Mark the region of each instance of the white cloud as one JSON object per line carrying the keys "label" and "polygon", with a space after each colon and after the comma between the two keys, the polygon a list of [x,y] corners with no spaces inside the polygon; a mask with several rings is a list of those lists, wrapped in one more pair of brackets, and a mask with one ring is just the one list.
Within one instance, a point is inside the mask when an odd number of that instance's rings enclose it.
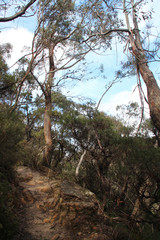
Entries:
{"label": "white cloud", "polygon": [[8,65],[10,66],[12,65],[26,53],[26,52],[22,50],[24,50],[24,46],[29,47],[31,47],[33,37],[33,33],[28,31],[28,30],[24,28],[20,28],[16,29],[12,28],[13,29],[6,30],[0,33],[0,44],[9,43],[13,46],[13,49],[11,54],[11,58],[7,60]]}
{"label": "white cloud", "polygon": [[[102,101],[102,102],[99,108],[100,111],[104,111],[106,114],[114,116],[117,114],[116,109],[117,105],[121,105],[125,104],[126,105],[130,103],[128,102],[138,102],[141,107],[139,92],[137,87],[133,86],[132,86],[131,90],[125,91],[121,91],[117,93],[112,95],[107,101]],[[144,102],[145,111],[146,117],[149,117],[149,113],[148,106],[146,102]],[[143,83],[143,87],[145,95],[146,95],[146,89]]]}

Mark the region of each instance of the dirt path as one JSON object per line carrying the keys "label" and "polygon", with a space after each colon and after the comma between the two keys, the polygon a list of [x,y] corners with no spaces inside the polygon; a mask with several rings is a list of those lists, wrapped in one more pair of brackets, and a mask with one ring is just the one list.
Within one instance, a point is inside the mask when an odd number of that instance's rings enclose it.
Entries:
{"label": "dirt path", "polygon": [[[31,240],[46,240],[50,239],[55,240],[60,238],[60,234],[56,232],[53,228],[54,218],[54,208],[56,205],[56,190],[59,189],[60,181],[56,180],[52,180],[36,171],[27,167],[22,166],[17,168],[17,176],[19,185],[21,189],[21,206],[20,214],[21,226],[19,235],[16,236],[16,239]],[[58,235],[56,238],[56,233]]]}
{"label": "dirt path", "polygon": [[19,232],[14,240],[90,240],[96,239],[97,240],[112,240],[110,227],[105,225],[100,216],[97,216],[97,201],[93,193],[90,192],[73,183],[67,182],[62,182],[59,180],[44,175],[27,167],[21,166],[17,168],[17,179],[20,191],[20,206],[19,210],[20,228]]}

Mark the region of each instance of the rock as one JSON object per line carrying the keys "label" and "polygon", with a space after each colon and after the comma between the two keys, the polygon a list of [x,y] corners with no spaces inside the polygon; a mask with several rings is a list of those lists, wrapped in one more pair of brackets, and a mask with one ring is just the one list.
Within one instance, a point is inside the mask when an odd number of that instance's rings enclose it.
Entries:
{"label": "rock", "polygon": [[16,170],[19,176],[19,178],[18,176],[19,182],[26,182],[30,181],[33,177],[33,175],[30,169],[26,167],[22,166],[18,166]]}
{"label": "rock", "polygon": [[98,201],[93,193],[86,189],[78,185],[78,184],[67,181],[63,181],[61,185],[60,197],[59,204],[59,219],[63,226],[72,225],[77,224],[82,221],[82,225],[84,222],[84,218],[87,222],[87,219],[92,218],[92,215],[96,215],[97,214],[98,206]]}
{"label": "rock", "polygon": [[37,201],[35,204],[36,208],[39,209],[44,210],[44,203],[42,201],[40,202]]}
{"label": "rock", "polygon": [[22,204],[26,205],[27,202],[25,200],[23,196],[22,198],[21,196],[20,201]]}
{"label": "rock", "polygon": [[26,184],[30,186],[35,186],[35,182],[32,180],[26,183]]}
{"label": "rock", "polygon": [[55,174],[53,170],[47,167],[43,166],[41,166],[42,173],[43,171],[47,177],[50,178],[54,177]]}
{"label": "rock", "polygon": [[51,239],[52,240],[58,240],[59,238],[59,234],[54,235]]}
{"label": "rock", "polygon": [[31,192],[30,191],[25,189],[23,192],[23,194],[25,201],[32,203],[35,201],[35,200]]}
{"label": "rock", "polygon": [[41,180],[37,179],[36,182],[36,184],[42,184],[45,183]]}
{"label": "rock", "polygon": [[37,190],[37,191],[41,192],[48,193],[52,192],[52,190],[51,186],[46,184],[45,186],[40,186],[36,188]]}
{"label": "rock", "polygon": [[91,200],[95,199],[94,200],[96,199],[94,193],[93,193],[90,191],[84,188],[83,188],[77,184],[73,183],[74,182],[64,181],[61,185],[61,191],[62,195],[66,197],[68,196],[70,199],[70,197],[77,198],[81,200],[85,200],[87,201],[93,199]]}
{"label": "rock", "polygon": [[46,223],[51,223],[51,218],[47,218],[49,219],[44,219],[43,222]]}

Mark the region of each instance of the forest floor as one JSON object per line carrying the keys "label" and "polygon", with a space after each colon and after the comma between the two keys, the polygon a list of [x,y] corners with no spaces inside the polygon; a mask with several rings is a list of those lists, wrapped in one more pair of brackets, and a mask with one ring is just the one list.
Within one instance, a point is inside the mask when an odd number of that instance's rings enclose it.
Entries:
{"label": "forest floor", "polygon": [[63,181],[60,179],[56,179],[50,171],[43,173],[24,166],[20,166],[16,168],[17,176],[19,205],[18,206],[17,215],[19,222],[19,230],[14,239],[15,240],[88,240],[112,240],[112,227],[102,214],[98,213],[99,205],[97,200],[94,194],[74,183],[67,181]]}

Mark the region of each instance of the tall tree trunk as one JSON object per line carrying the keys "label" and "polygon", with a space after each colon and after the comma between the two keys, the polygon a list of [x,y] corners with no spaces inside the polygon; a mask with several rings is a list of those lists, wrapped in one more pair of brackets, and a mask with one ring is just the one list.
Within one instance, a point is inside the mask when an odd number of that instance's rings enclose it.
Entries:
{"label": "tall tree trunk", "polygon": [[51,116],[50,118],[51,110],[51,96],[50,94],[45,96],[45,104],[44,121],[44,133],[45,143],[44,160],[44,165],[50,166],[52,155],[52,142],[51,125]]}
{"label": "tall tree trunk", "polygon": [[132,8],[132,12],[134,28],[133,32],[129,29],[131,33],[130,34],[130,43],[132,47],[132,52],[136,59],[137,67],[138,72],[140,73],[147,88],[147,94],[150,112],[150,115],[154,125],[160,132],[160,90],[153,74],[148,65],[148,63],[146,55],[144,50],[142,46],[141,40],[140,31],[138,27],[136,12],[134,1],[135,0],[131,0]]}
{"label": "tall tree trunk", "polygon": [[52,157],[52,151],[53,145],[51,127],[51,114],[52,108],[51,91],[53,82],[55,66],[54,68],[54,61],[53,56],[54,46],[51,44],[50,43],[49,50],[49,69],[48,80],[47,80],[44,93],[45,97],[45,103],[44,122],[44,136],[45,142],[44,161],[44,165],[50,166]]}
{"label": "tall tree trunk", "polygon": [[144,61],[138,63],[140,73],[142,77],[144,82],[145,82],[147,88],[147,92],[148,100],[150,111],[150,115],[154,125],[160,132],[160,90],[153,74],[151,70],[150,70],[148,65],[146,61],[145,63],[145,58]]}

